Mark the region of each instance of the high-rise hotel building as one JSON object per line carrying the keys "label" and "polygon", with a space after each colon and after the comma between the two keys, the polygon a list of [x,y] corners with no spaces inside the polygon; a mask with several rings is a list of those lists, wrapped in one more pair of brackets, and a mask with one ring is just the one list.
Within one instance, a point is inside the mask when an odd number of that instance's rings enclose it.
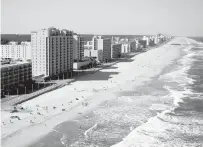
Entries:
{"label": "high-rise hotel building", "polygon": [[74,34],[73,37],[73,59],[77,62],[83,59],[84,57],[84,37],[80,35]]}
{"label": "high-rise hotel building", "polygon": [[43,29],[36,32],[31,32],[31,38],[32,58],[32,70],[33,76],[38,76],[51,77],[58,76],[65,73],[69,73],[72,72],[73,68],[73,32],[66,30],[65,29],[61,30],[54,28],[49,28],[47,29]]}
{"label": "high-rise hotel building", "polygon": [[111,38],[103,38],[100,36],[94,36],[92,39],[92,49],[91,53],[93,57],[94,55],[98,60],[102,62],[106,62],[111,60]]}

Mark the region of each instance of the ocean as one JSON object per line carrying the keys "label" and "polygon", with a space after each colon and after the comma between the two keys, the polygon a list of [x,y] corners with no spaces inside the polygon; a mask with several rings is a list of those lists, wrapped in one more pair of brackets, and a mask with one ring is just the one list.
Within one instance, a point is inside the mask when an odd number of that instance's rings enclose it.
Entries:
{"label": "ocean", "polygon": [[[26,41],[31,41],[31,35],[29,34],[1,34],[1,40],[15,41],[19,42]],[[139,37],[141,37],[144,35],[101,35],[105,38],[112,38],[112,36],[115,37],[125,38],[132,39]],[[89,41],[93,39],[91,38],[95,35],[91,34],[81,34],[84,38],[85,41]],[[148,36],[150,35],[145,35]],[[99,35],[98,33],[97,35]]]}
{"label": "ocean", "polygon": [[172,63],[171,66],[165,68],[161,74],[153,78],[150,82],[143,85],[133,91],[124,91],[116,93],[119,98],[107,101],[106,101],[96,108],[84,116],[72,121],[68,121],[58,125],[47,135],[31,145],[29,147],[62,147],[66,146],[77,147],[107,147],[115,145],[123,140],[122,144],[118,144],[118,146],[145,146],[154,147],[163,146],[169,147],[173,146],[178,147],[198,147],[203,146],[203,44],[199,44],[199,40],[203,42],[203,38],[196,41],[189,41],[190,44],[186,41],[180,58]]}

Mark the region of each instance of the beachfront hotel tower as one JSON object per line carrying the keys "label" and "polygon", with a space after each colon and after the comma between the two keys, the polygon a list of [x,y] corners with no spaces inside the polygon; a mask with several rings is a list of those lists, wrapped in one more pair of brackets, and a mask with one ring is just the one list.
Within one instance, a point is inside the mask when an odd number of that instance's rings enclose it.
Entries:
{"label": "beachfront hotel tower", "polygon": [[73,68],[73,32],[65,29],[61,30],[54,28],[50,28],[46,29],[43,29],[36,32],[31,32],[31,38],[32,58],[32,70],[33,76],[37,76],[50,77],[58,76],[62,74],[67,73],[68,74],[72,72]]}
{"label": "beachfront hotel tower", "polygon": [[106,62],[111,60],[111,38],[103,38],[100,36],[94,36],[92,39],[92,53],[93,55],[97,55],[97,59],[102,62]]}
{"label": "beachfront hotel tower", "polygon": [[73,61],[74,59],[77,63],[78,62],[84,58],[84,37],[80,35],[74,34],[73,37]]}
{"label": "beachfront hotel tower", "polygon": [[121,52],[122,44],[112,44],[111,53],[111,58],[113,59],[117,59],[121,57]]}

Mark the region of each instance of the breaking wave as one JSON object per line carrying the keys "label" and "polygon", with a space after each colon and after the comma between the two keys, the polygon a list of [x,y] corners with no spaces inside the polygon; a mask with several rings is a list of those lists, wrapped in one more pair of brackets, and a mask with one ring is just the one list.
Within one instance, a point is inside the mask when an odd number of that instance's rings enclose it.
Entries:
{"label": "breaking wave", "polygon": [[[124,147],[151,146],[149,147],[165,146],[170,147],[168,146],[181,147],[202,146],[203,142],[203,94],[198,92],[194,90],[194,85],[196,84],[197,78],[201,78],[201,73],[194,75],[190,75],[189,72],[192,66],[196,60],[196,56],[200,55],[200,53],[192,50],[198,42],[188,39],[189,46],[184,49],[185,56],[176,62],[177,64],[176,68],[171,72],[162,75],[159,79],[166,83],[164,87],[169,93],[166,97],[169,99],[173,99],[173,103],[168,109],[163,111],[159,113],[154,117],[150,118],[147,122],[136,128],[126,137],[119,143],[112,146],[113,147]],[[202,58],[202,65],[203,63],[203,55]],[[198,71],[198,68],[193,69]],[[160,105],[155,105],[158,107]]]}

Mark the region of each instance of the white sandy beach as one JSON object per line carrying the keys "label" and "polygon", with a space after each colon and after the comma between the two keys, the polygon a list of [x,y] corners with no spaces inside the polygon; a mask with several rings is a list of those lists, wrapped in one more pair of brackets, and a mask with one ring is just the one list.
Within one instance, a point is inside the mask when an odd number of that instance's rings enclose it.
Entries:
{"label": "white sandy beach", "polygon": [[[114,91],[131,90],[135,82],[137,87],[148,81],[153,77],[161,73],[164,68],[172,63],[176,59],[180,56],[180,49],[184,48],[184,46],[178,46],[168,45],[171,43],[183,43],[187,44],[188,40],[184,38],[176,38],[164,46],[163,46],[138,55],[132,58],[132,61],[120,62],[107,69],[103,69],[94,74],[84,76],[79,79],[75,82],[62,88],[53,91],[42,95],[36,98],[26,102],[21,105],[25,110],[17,113],[1,112],[1,119],[2,146],[7,147],[20,147],[27,146],[34,141],[40,138],[44,135],[51,131],[54,126],[68,120],[71,120],[79,116],[84,114],[104,101],[110,99],[116,98]],[[19,116],[21,120],[14,119],[10,119],[10,116],[15,116]],[[84,103],[88,103],[86,107]]]}

